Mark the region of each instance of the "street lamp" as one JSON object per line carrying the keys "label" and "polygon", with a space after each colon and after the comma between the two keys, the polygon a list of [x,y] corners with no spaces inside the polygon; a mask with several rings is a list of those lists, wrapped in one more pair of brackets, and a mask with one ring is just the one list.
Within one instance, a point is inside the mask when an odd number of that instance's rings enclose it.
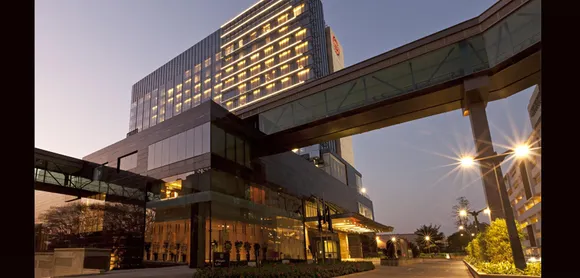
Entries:
{"label": "street lamp", "polygon": [[463,230],[464,228],[463,224],[462,226],[461,224],[459,227],[459,230]]}
{"label": "street lamp", "polygon": [[362,188],[361,191],[363,194],[366,193],[366,188]]}
{"label": "street lamp", "polygon": [[430,236],[425,236],[424,238],[427,243],[428,248],[428,252],[430,255]]}
{"label": "street lamp", "polygon": [[516,268],[523,270],[526,268],[526,262],[521,243],[518,234],[512,207],[509,198],[503,178],[500,178],[501,174],[498,173],[498,167],[505,158],[512,155],[519,159],[527,157],[530,153],[530,147],[526,145],[518,145],[514,149],[508,150],[501,154],[483,158],[477,159],[470,157],[465,157],[460,159],[460,165],[463,167],[470,167],[474,165],[477,160],[481,163],[487,162],[487,166],[493,169],[501,201],[502,208],[506,222],[513,257]]}

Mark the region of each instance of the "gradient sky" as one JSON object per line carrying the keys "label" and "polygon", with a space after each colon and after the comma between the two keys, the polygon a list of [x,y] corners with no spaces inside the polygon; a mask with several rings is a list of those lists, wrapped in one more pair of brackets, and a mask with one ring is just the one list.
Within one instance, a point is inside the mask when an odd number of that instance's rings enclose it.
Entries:
{"label": "gradient sky", "polygon": [[[222,24],[252,5],[257,0],[35,0],[35,147],[79,158],[124,138],[128,130],[131,85],[136,82],[217,29]],[[457,197],[466,196],[476,208],[483,208],[485,204],[481,182],[476,173],[462,174],[458,172],[446,176],[455,166],[443,167],[454,162],[449,157],[461,150],[468,151],[474,149],[469,119],[455,111],[354,136],[355,167],[363,174],[363,182],[373,200],[376,220],[395,227],[397,233],[413,232],[422,224],[439,224],[447,236],[455,231],[450,211]],[[492,5],[495,0],[352,0],[323,0],[326,24],[332,28],[343,46],[346,66],[354,64],[476,16]],[[522,139],[532,131],[526,108],[533,89],[527,89],[509,98],[488,104],[488,115],[494,142],[498,145],[509,145],[510,139]]]}

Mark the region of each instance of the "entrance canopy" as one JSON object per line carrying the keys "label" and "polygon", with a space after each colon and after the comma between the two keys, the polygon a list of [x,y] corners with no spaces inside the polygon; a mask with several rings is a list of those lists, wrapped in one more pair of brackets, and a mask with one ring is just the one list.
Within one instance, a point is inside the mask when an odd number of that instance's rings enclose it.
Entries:
{"label": "entrance canopy", "polygon": [[[336,214],[331,216],[333,229],[337,231],[348,233],[369,233],[392,232],[394,227],[384,225],[373,220],[365,217],[357,213],[349,212],[350,213]],[[316,217],[307,217],[305,221],[306,226],[313,229],[316,229],[318,224]],[[327,231],[327,224],[323,224],[323,229]]]}

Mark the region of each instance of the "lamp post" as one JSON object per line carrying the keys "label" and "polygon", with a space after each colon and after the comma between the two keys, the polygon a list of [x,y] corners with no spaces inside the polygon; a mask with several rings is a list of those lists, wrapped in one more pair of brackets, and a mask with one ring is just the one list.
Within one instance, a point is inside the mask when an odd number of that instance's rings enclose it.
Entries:
{"label": "lamp post", "polygon": [[430,253],[430,236],[425,236],[425,241],[427,242],[428,250],[429,255]]}
{"label": "lamp post", "polygon": [[504,159],[511,155],[515,155],[516,158],[522,158],[527,157],[530,152],[529,146],[522,145],[509,150],[501,154],[483,158],[475,159],[472,157],[464,157],[459,160],[462,167],[470,167],[474,165],[476,161],[487,164],[494,172],[496,182],[501,200],[502,209],[504,213],[508,232],[509,239],[515,266],[520,270],[524,270],[526,267],[526,262],[521,243],[518,234],[512,207],[509,198],[503,178],[500,178],[501,174],[498,173],[498,169]]}
{"label": "lamp post", "polygon": [[[458,214],[462,217],[467,217],[468,214],[474,217],[474,221],[476,226],[476,230],[479,234],[480,230],[480,224],[477,217],[482,212],[488,215],[490,215],[491,212],[489,208],[485,208],[477,211],[473,210],[475,211],[460,210]],[[459,229],[462,230],[464,226],[460,226]]]}

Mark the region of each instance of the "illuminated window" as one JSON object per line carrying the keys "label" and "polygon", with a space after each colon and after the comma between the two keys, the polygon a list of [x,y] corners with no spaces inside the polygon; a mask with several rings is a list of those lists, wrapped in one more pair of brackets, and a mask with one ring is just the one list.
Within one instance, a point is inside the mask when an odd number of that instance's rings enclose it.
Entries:
{"label": "illuminated window", "polygon": [[288,26],[283,26],[285,27],[280,28],[278,32],[279,32],[280,35],[282,35],[286,33],[288,29]]}
{"label": "illuminated window", "polygon": [[191,78],[190,78],[185,81],[186,85],[189,85],[190,81],[191,83]]}
{"label": "illuminated window", "polygon": [[199,105],[201,101],[201,94],[196,94],[198,95],[194,95],[193,100],[193,107],[195,107]]}
{"label": "illuminated window", "polygon": [[221,95],[218,95],[214,97],[214,102],[219,103],[221,102]]}
{"label": "illuminated window", "polygon": [[288,19],[288,15],[287,13],[283,15],[278,18],[278,20],[277,20],[279,25],[287,21]]}
{"label": "illuminated window", "polygon": [[232,101],[228,101],[226,104],[226,108],[228,109],[232,109],[233,107],[233,102]]}
{"label": "illuminated window", "polygon": [[237,78],[238,82],[239,82],[245,79],[246,77],[246,72],[244,72],[246,71],[242,72],[237,75],[238,79]]}
{"label": "illuminated window", "polygon": [[268,35],[265,39],[265,44],[270,43],[271,39],[270,35],[269,37]]}
{"label": "illuminated window", "polygon": [[225,64],[228,64],[233,61],[231,60],[234,59],[230,56],[231,57],[227,57],[225,60]]}
{"label": "illuminated window", "polygon": [[243,95],[239,98],[239,104],[240,106],[246,104],[246,97],[247,96]]}
{"label": "illuminated window", "polygon": [[280,70],[281,74],[285,74],[289,72],[289,66],[287,64],[282,66],[281,65]]}
{"label": "illuminated window", "polygon": [[246,90],[246,85],[244,82],[243,84],[241,84],[238,86],[238,90],[239,94],[244,93]]}
{"label": "illuminated window", "polygon": [[194,75],[194,83],[199,83],[200,81],[200,74],[198,73]]}
{"label": "illuminated window", "polygon": [[200,92],[201,86],[202,85],[198,83],[198,85],[197,83],[194,87],[194,92],[195,94],[199,94]]}
{"label": "illuminated window", "polygon": [[252,55],[251,58],[251,63],[253,63],[259,59],[260,55],[260,53],[256,53]]}
{"label": "illuminated window", "polygon": [[270,47],[265,48],[264,51],[265,56],[267,56],[271,54],[272,54],[273,50],[273,46],[268,46]]}
{"label": "illuminated window", "polygon": [[182,106],[182,103],[177,103],[175,106],[175,110],[174,115],[176,115],[180,114]]}
{"label": "illuminated window", "polygon": [[295,34],[295,40],[298,41],[303,40],[306,36],[306,29],[303,29],[301,30]]}
{"label": "illuminated window", "polygon": [[287,46],[289,41],[289,38],[286,38],[282,40],[279,43],[280,49],[281,49]]}
{"label": "illuminated window", "polygon": [[209,99],[211,96],[212,89],[210,88],[206,90],[205,90],[203,94],[203,98],[205,99]]}
{"label": "illuminated window", "polygon": [[261,65],[257,65],[253,67],[250,70],[250,75],[252,76],[260,72],[261,68]]}
{"label": "illuminated window", "polygon": [[276,72],[277,71],[273,70],[272,71],[265,74],[264,77],[265,75],[265,80],[268,81],[269,81],[275,78]]}
{"label": "illuminated window", "polygon": [[303,13],[304,9],[304,4],[302,4],[298,6],[293,9],[294,18],[295,17],[296,17],[302,13]]}
{"label": "illuminated window", "polygon": [[219,83],[221,84],[216,84],[218,85],[214,86],[214,94],[219,94],[221,91],[221,85],[223,84]]}
{"label": "illuminated window", "polygon": [[225,54],[223,55],[227,55],[226,56],[233,52],[234,48],[234,46],[232,45],[228,45],[225,49]]}
{"label": "illuminated window", "polygon": [[275,58],[271,58],[266,61],[265,62],[265,66],[266,68],[270,68],[272,65],[273,67],[274,59]]}
{"label": "illuminated window", "polygon": [[182,94],[181,93],[177,93],[179,94],[176,94],[175,99],[176,99],[176,103],[182,102],[181,101]]}
{"label": "illuminated window", "polygon": [[219,52],[215,54],[215,60],[216,62],[221,60],[221,52]]}
{"label": "illuminated window", "polygon": [[167,93],[167,97],[170,98],[174,95],[173,94],[174,89],[172,88],[168,90]]}
{"label": "illuminated window", "polygon": [[210,87],[209,86],[211,81],[212,80],[208,78],[208,80],[207,78],[204,82],[204,88]]}
{"label": "illuminated window", "polygon": [[221,73],[219,73],[215,75],[214,80],[215,83],[220,83],[221,81]]}
{"label": "illuminated window", "polygon": [[240,69],[243,68],[245,65],[245,60],[241,60],[243,61],[238,62],[237,66],[239,70]]}
{"label": "illuminated window", "polygon": [[266,94],[270,94],[274,92],[275,86],[275,85],[276,84],[272,83],[266,86]]}
{"label": "illuminated window", "polygon": [[298,68],[305,67],[307,66],[308,62],[308,56],[304,56],[306,57],[301,57],[301,58],[297,60],[297,64]]}
{"label": "illuminated window", "polygon": [[204,78],[209,78],[211,73],[211,71],[210,70],[206,70],[205,72],[204,70],[204,74],[203,78],[206,79]]}
{"label": "illuminated window", "polygon": [[226,68],[225,73],[226,71],[226,75],[230,74],[233,70],[233,66]]}
{"label": "illuminated window", "polygon": [[266,33],[266,32],[270,31],[270,24],[267,24],[263,26],[262,29],[262,33]]}
{"label": "illuminated window", "polygon": [[196,64],[198,65],[195,65],[194,69],[194,73],[199,73],[197,72],[201,71],[201,64]]}
{"label": "illuminated window", "polygon": [[306,41],[304,42],[299,45],[295,47],[296,54],[300,54],[306,52],[308,47],[308,41]]}
{"label": "illuminated window", "polygon": [[252,92],[253,98],[254,99],[255,99],[259,98],[260,94],[260,89],[257,89]]}
{"label": "illuminated window", "polygon": [[251,88],[254,88],[260,85],[260,78],[258,77],[251,80]]}
{"label": "illuminated window", "polygon": [[185,73],[185,78],[187,79],[191,77],[191,70],[187,70]]}
{"label": "illuminated window", "polygon": [[298,73],[298,81],[301,82],[307,80],[309,76],[309,70],[311,69],[307,68],[299,72]]}
{"label": "illuminated window", "polygon": [[291,85],[290,84],[291,81],[289,77],[286,77],[281,80],[282,88],[285,88]]}
{"label": "illuminated window", "polygon": [[225,87],[231,87],[229,86],[233,85],[234,81],[234,77],[232,77],[228,79],[225,81]]}
{"label": "illuminated window", "polygon": [[282,61],[286,60],[288,57],[291,51],[290,50],[286,50],[288,51],[285,51],[280,54],[279,55],[279,60]]}
{"label": "illuminated window", "polygon": [[257,32],[253,31],[255,32],[252,32],[250,36],[250,40],[253,40],[257,38]]}
{"label": "illuminated window", "polygon": [[182,91],[182,84],[178,84],[176,87],[176,90],[178,93]]}

